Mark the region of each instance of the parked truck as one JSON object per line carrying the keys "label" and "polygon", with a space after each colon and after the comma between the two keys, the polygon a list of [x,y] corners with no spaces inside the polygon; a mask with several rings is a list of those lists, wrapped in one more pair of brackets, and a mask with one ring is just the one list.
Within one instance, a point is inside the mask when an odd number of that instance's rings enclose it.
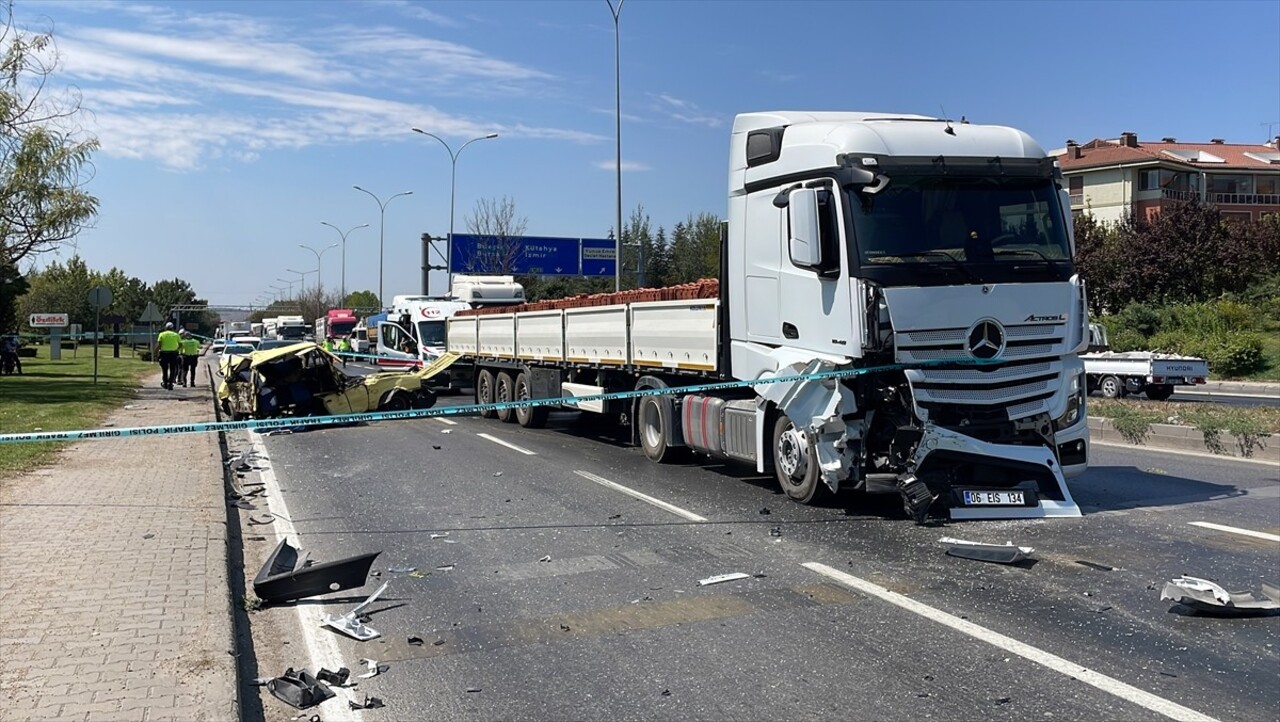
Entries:
{"label": "parked truck", "polygon": [[[728,219],[722,233],[720,278],[713,298],[628,299],[604,305],[542,304],[535,310],[465,311],[448,319],[448,349],[465,355],[454,375],[468,368],[478,403],[540,399],[624,422],[647,457],[661,463],[691,451],[772,471],[785,494],[802,504],[844,489],[901,494],[907,514],[922,522],[936,502],[957,519],[1079,516],[1066,481],[1086,471],[1088,456],[1084,370],[1078,355],[1088,343],[1085,288],[1074,268],[1070,205],[1058,166],[1027,134],[1011,128],[882,113],[772,112],[739,115],[734,121],[729,154]],[[532,427],[547,422],[548,406],[530,406],[493,412],[499,419]],[[770,380],[798,375],[809,377],[727,390],[696,388],[709,382]],[[653,393],[638,398],[573,401],[584,397],[626,391]],[[837,371],[852,374],[842,379],[811,377]]]}
{"label": "parked truck", "polygon": [[1110,350],[1106,326],[1094,323],[1089,325],[1090,341],[1087,352],[1081,355],[1087,377],[1089,393],[1096,391],[1106,398],[1117,398],[1130,394],[1144,393],[1151,400],[1163,401],[1171,397],[1177,386],[1205,385],[1209,372],[1208,363],[1205,359],[1147,351],[1114,352]]}
{"label": "parked truck", "polygon": [[306,322],[302,315],[283,315],[276,318],[275,337],[279,339],[302,341],[311,332],[311,328]]}
{"label": "parked truck", "polygon": [[352,335],[359,321],[352,309],[329,309],[324,317],[316,319],[314,327],[314,337],[318,343],[327,338],[336,339]]}

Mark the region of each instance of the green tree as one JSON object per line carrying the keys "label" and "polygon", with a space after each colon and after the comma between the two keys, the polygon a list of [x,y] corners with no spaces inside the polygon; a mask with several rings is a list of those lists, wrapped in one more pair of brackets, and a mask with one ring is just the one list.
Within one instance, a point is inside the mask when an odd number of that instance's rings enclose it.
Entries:
{"label": "green tree", "polygon": [[671,247],[671,273],[666,285],[687,283],[703,278],[719,278],[720,231],[721,221],[716,215],[704,212],[696,215],[690,214],[685,221],[676,225],[673,229]]}
{"label": "green tree", "polygon": [[91,328],[94,321],[94,313],[88,302],[88,293],[100,280],[100,275],[90,270],[78,255],[68,259],[65,265],[55,261],[42,270],[30,274],[30,289],[19,301],[20,313],[24,318],[34,313],[67,313],[71,323]]}
{"label": "green tree", "polygon": [[341,307],[355,310],[358,315],[362,316],[376,313],[381,307],[377,294],[370,290],[349,292]]}
{"label": "green tree", "polygon": [[91,155],[98,147],[97,139],[82,138],[77,119],[81,109],[78,96],[68,93],[60,97],[51,96],[51,78],[58,68],[58,55],[50,32],[32,32],[15,25],[12,0],[0,4],[4,16],[0,30],[0,261],[16,263],[29,255],[56,249],[90,223],[97,211],[98,200],[83,189]]}
{"label": "green tree", "polygon": [[28,282],[21,274],[16,264],[7,262],[0,258],[0,333],[12,332],[18,328],[17,317],[18,299],[27,292],[29,286]]}

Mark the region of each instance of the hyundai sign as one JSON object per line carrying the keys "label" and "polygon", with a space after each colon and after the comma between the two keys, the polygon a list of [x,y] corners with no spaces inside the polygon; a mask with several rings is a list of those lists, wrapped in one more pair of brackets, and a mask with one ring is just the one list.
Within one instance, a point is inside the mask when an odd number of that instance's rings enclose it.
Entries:
{"label": "hyundai sign", "polygon": [[489,235],[454,234],[450,256],[450,273],[534,275],[552,276],[613,275],[615,264],[615,242],[611,239],[595,239],[525,236],[502,237]]}

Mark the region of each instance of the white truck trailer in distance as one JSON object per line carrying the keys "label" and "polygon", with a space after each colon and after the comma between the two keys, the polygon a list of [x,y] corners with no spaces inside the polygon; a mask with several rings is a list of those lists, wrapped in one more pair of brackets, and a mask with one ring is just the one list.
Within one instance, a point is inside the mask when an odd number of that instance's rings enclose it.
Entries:
{"label": "white truck trailer in distance", "polygon": [[[885,113],[765,112],[737,116],[729,148],[728,205],[717,297],[527,311],[469,312],[449,319],[448,347],[469,360],[478,402],[570,397],[662,388],[665,394],[576,404],[578,409],[622,420],[650,460],[662,462],[687,449],[772,471],[785,494],[802,503],[844,488],[901,494],[907,512],[921,522],[936,502],[956,518],[1079,516],[1066,482],[1088,467],[1084,369],[1078,355],[1087,345],[1085,289],[1074,268],[1070,208],[1059,168],[1029,136],[1015,129]],[[826,371],[854,371],[848,378],[795,380],[722,391],[695,388],[709,382],[760,380]],[[547,419],[547,407],[522,407],[498,413],[500,419],[537,427]]]}

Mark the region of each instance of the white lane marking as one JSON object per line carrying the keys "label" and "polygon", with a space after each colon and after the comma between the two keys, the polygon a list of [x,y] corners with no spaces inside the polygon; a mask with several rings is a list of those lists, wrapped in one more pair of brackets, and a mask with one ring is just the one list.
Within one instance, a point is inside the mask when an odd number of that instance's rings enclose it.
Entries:
{"label": "white lane marking", "polygon": [[477,433],[478,436],[487,440],[509,448],[526,455],[536,455],[536,452],[524,448],[510,443],[493,436],[486,433]]}
{"label": "white lane marking", "polygon": [[943,625],[1072,678],[1077,679],[1100,690],[1172,719],[1189,722],[1218,722],[1214,718],[1142,690],[1090,669],[927,605],[875,584],[820,563],[808,562],[802,566],[861,592],[876,597]]}
{"label": "white lane marking", "polygon": [[[295,609],[306,647],[311,660],[311,667],[335,670],[348,665],[344,664],[342,654],[332,633],[321,629],[319,623],[324,618],[317,614],[315,608],[308,608],[309,605],[296,605]],[[299,548],[304,546],[300,537],[293,524],[277,478],[269,464],[270,460],[262,436],[254,431],[249,431],[253,448],[259,458],[267,462],[266,468],[259,471],[269,502],[268,506],[275,510],[273,524],[277,542],[290,536],[294,537]],[[325,719],[362,722],[364,716],[359,712],[339,703],[327,711]],[[339,700],[344,696],[339,692]]]}
{"label": "white lane marking", "polygon": [[1213,523],[1201,521],[1197,521],[1188,523],[1194,526],[1226,532],[1276,542],[1280,542],[1280,535],[1255,531]]}
{"label": "white lane marking", "polygon": [[441,417],[435,417],[435,420],[441,423],[452,426],[457,425],[458,422],[453,420]]}
{"label": "white lane marking", "polygon": [[680,508],[668,503],[621,485],[586,471],[576,470],[574,473],[591,481],[657,507],[691,521],[700,522],[707,522],[706,518]]}

